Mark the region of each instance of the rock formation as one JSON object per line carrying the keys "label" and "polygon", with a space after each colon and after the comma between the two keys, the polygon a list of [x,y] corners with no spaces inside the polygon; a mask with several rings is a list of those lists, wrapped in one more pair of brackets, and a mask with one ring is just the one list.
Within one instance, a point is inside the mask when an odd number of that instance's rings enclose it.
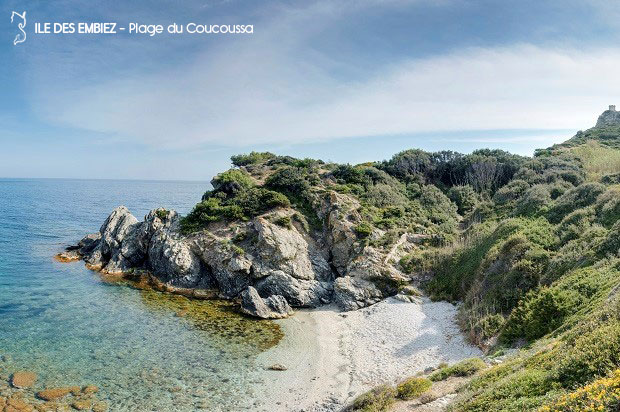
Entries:
{"label": "rock formation", "polygon": [[608,110],[604,111],[597,119],[596,127],[616,126],[620,126],[620,112],[616,110],[615,105],[610,105]]}
{"label": "rock formation", "polygon": [[122,275],[137,270],[147,270],[162,290],[179,292],[198,297],[198,291],[215,290],[220,298],[241,299],[241,311],[252,316],[271,319],[285,317],[292,313],[291,307],[314,307],[334,301],[342,310],[353,310],[373,304],[386,297],[397,293],[397,285],[407,278],[385,259],[387,254],[359,240],[353,226],[359,221],[357,201],[350,196],[330,192],[322,202],[319,212],[325,223],[322,231],[311,235],[299,224],[282,225],[277,222],[283,218],[290,219],[296,210],[289,208],[277,208],[248,221],[218,222],[207,229],[186,235],[180,229],[180,217],[176,212],[163,209],[152,210],[141,223],[123,205],[114,210],[97,233],[89,235],[59,255],[59,260],[70,261],[78,257],[85,261],[88,268],[112,275]]}

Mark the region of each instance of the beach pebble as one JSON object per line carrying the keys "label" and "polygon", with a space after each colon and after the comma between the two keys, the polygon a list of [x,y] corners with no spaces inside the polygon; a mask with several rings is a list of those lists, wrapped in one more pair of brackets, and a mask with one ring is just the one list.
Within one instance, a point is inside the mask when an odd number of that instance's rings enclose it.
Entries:
{"label": "beach pebble", "polygon": [[284,365],[280,364],[276,364],[272,365],[268,368],[269,370],[280,371],[286,371],[287,369],[288,368]]}

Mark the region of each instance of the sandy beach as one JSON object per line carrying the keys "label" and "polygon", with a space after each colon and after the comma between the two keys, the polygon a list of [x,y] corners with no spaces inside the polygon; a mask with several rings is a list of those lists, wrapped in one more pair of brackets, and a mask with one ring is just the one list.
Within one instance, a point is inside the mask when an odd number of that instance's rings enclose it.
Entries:
{"label": "sandy beach", "polygon": [[287,369],[283,371],[269,371],[257,391],[256,409],[266,411],[279,411],[318,412],[339,410],[356,396],[381,383],[393,383],[443,362],[451,363],[469,357],[482,355],[480,350],[466,343],[455,322],[456,306],[446,302],[435,302],[425,299],[420,303],[407,303],[391,298],[372,306],[353,312],[342,313],[333,307],[299,311],[291,318],[278,321],[286,334],[280,344],[259,356],[258,365],[266,369],[275,364],[284,365]]}

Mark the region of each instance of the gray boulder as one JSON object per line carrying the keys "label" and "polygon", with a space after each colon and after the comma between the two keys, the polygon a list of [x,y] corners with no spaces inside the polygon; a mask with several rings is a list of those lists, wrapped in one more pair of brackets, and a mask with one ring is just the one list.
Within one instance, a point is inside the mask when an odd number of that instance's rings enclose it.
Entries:
{"label": "gray boulder", "polygon": [[279,319],[287,317],[291,315],[293,311],[284,297],[279,295],[273,295],[265,299],[260,296],[256,289],[250,286],[241,293],[241,312],[256,317],[266,319]]}
{"label": "gray boulder", "polygon": [[347,311],[356,310],[379,302],[385,297],[384,293],[374,283],[364,279],[356,278],[345,276],[346,277],[337,278],[334,283],[334,301],[341,310]]}
{"label": "gray boulder", "polygon": [[97,233],[86,235],[83,239],[78,242],[77,249],[81,255],[86,255],[92,251],[98,244],[101,238],[101,233],[97,231]]}
{"label": "gray boulder", "polygon": [[297,279],[281,271],[274,271],[272,274],[261,280],[256,283],[256,288],[262,296],[282,295],[287,301],[294,306],[299,307],[316,307],[330,302],[333,289],[331,282],[322,282],[315,280],[303,280]]}
{"label": "gray boulder", "polygon": [[126,207],[120,206],[113,211],[101,227],[98,241],[96,235],[89,235],[92,239],[83,238],[85,252],[90,249],[85,255],[85,261],[93,268],[109,273],[122,273],[142,263],[146,255],[146,248],[141,229],[142,224],[132,215]]}

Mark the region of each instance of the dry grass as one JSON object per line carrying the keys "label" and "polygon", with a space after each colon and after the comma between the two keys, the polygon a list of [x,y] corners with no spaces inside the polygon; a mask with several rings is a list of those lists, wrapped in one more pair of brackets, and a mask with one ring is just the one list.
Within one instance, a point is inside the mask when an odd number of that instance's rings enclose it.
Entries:
{"label": "dry grass", "polygon": [[598,180],[604,175],[616,173],[620,173],[620,151],[613,148],[603,146],[594,140],[590,140],[584,145],[579,146],[572,149],[572,152],[579,157],[582,161],[589,178],[593,180]]}

